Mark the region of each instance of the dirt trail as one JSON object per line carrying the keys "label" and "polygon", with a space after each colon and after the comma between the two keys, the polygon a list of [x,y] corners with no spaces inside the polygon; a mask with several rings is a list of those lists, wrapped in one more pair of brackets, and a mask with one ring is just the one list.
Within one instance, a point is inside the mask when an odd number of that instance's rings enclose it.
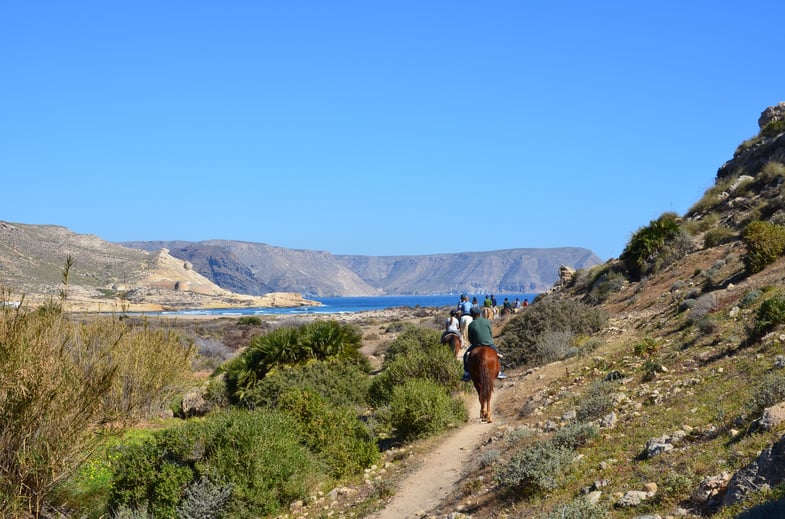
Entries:
{"label": "dirt trail", "polygon": [[463,471],[484,440],[494,433],[497,428],[514,426],[517,422],[513,417],[518,415],[518,411],[524,400],[565,375],[569,364],[564,361],[557,361],[523,374],[508,373],[507,383],[496,385],[492,400],[493,424],[480,423],[479,401],[474,390],[468,397],[469,423],[445,438],[425,458],[420,467],[406,478],[385,508],[371,515],[369,519],[418,519],[428,515],[439,507],[440,503],[460,489]]}
{"label": "dirt trail", "polygon": [[[385,508],[370,516],[370,519],[412,519],[422,517],[435,508],[452,493],[460,482],[463,468],[484,437],[499,424],[495,421],[491,424],[481,423],[479,403],[476,393],[472,392],[467,406],[469,414],[469,422],[449,436],[424,458],[421,467],[407,477]],[[494,404],[499,394],[499,388],[494,393]]]}

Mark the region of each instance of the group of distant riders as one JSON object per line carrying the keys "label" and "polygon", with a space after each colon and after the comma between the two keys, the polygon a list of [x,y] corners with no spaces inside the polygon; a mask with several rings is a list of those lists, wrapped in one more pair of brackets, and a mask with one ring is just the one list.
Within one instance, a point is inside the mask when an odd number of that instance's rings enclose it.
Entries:
{"label": "group of distant riders", "polygon": [[[501,360],[502,356],[493,342],[492,326],[489,317],[494,320],[499,314],[494,295],[486,295],[482,308],[475,297],[471,302],[466,294],[462,294],[457,308],[450,311],[450,315],[447,320],[445,330],[442,336],[442,343],[446,342],[449,335],[457,335],[461,340],[462,346],[470,344],[463,356],[463,363],[464,373],[462,381],[467,382],[471,380],[467,365],[468,357],[473,348],[480,346],[489,346],[495,351]],[[528,300],[524,299],[522,304],[517,298],[515,303],[510,303],[506,297],[501,314],[515,313],[523,307],[528,306]],[[501,379],[507,378],[503,371],[500,371],[496,378]]]}

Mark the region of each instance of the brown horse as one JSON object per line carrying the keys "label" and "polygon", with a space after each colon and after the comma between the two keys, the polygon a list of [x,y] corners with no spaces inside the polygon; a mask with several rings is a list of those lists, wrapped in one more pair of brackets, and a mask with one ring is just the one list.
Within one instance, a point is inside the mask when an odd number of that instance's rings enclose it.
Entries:
{"label": "brown horse", "polygon": [[478,394],[480,405],[480,412],[481,422],[492,423],[491,410],[491,399],[494,387],[494,382],[499,373],[501,368],[498,356],[496,352],[493,348],[486,346],[478,346],[473,348],[468,358],[468,366],[472,381]]}
{"label": "brown horse", "polygon": [[453,348],[455,357],[458,358],[462,347],[462,341],[461,337],[459,333],[452,332],[445,335],[442,340],[442,343],[450,345]]}

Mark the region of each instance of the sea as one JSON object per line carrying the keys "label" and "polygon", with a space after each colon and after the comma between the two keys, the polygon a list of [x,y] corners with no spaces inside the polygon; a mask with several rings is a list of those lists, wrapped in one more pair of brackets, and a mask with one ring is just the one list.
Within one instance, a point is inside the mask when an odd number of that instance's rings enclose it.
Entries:
{"label": "sea", "polygon": [[[448,295],[409,295],[387,296],[337,297],[322,298],[318,297],[308,297],[307,299],[319,302],[322,306],[275,308],[262,307],[256,308],[237,308],[203,309],[153,312],[160,315],[204,315],[231,316],[288,314],[295,315],[350,313],[405,307],[415,308],[420,307],[456,307],[460,301],[460,295],[452,294]],[[522,303],[526,298],[531,303],[539,293],[522,293],[518,294],[496,294],[497,306],[501,309],[505,296],[512,303],[517,297]],[[475,296],[481,306],[485,298],[485,294],[467,294],[471,298]]]}

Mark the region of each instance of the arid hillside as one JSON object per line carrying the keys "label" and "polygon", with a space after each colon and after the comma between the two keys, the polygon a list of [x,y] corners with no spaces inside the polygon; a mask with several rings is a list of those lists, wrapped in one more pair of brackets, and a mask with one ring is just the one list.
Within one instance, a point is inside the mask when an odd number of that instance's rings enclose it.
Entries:
{"label": "arid hillside", "polygon": [[[493,321],[509,378],[496,382],[494,422],[477,429],[478,415],[470,416],[472,436],[464,435],[465,426],[445,437],[386,453],[385,473],[386,493],[371,518],[388,518],[404,510],[411,517],[446,518],[577,518],[782,517],[785,506],[785,215],[785,164],[754,155],[761,149],[783,153],[782,144],[771,147],[771,139],[781,141],[785,126],[773,119],[763,122],[760,135],[743,144],[721,171],[734,170],[734,175],[722,175],[685,216],[667,213],[635,232],[620,259],[577,272],[521,313]],[[374,498],[373,484],[336,491],[332,501],[316,501],[315,506],[337,516],[354,517],[353,511]],[[607,315],[606,323],[588,336],[573,332],[577,302],[588,315]],[[457,458],[462,462],[457,474],[432,471]],[[287,517],[307,517],[313,508],[295,511]],[[532,342],[526,342],[534,328],[542,328]]]}
{"label": "arid hillside", "polygon": [[[102,240],[96,236],[78,234],[60,226],[0,222],[0,284],[10,292],[5,298],[16,301],[23,297],[26,301],[35,303],[59,298],[63,290],[67,290],[68,309],[75,311],[153,311],[182,308],[227,307],[297,306],[311,304],[298,294],[286,293],[272,293],[257,297],[234,293],[218,286],[194,270],[189,263],[172,257],[165,249],[151,252],[128,248]],[[64,268],[69,257],[73,263],[64,280]]]}

